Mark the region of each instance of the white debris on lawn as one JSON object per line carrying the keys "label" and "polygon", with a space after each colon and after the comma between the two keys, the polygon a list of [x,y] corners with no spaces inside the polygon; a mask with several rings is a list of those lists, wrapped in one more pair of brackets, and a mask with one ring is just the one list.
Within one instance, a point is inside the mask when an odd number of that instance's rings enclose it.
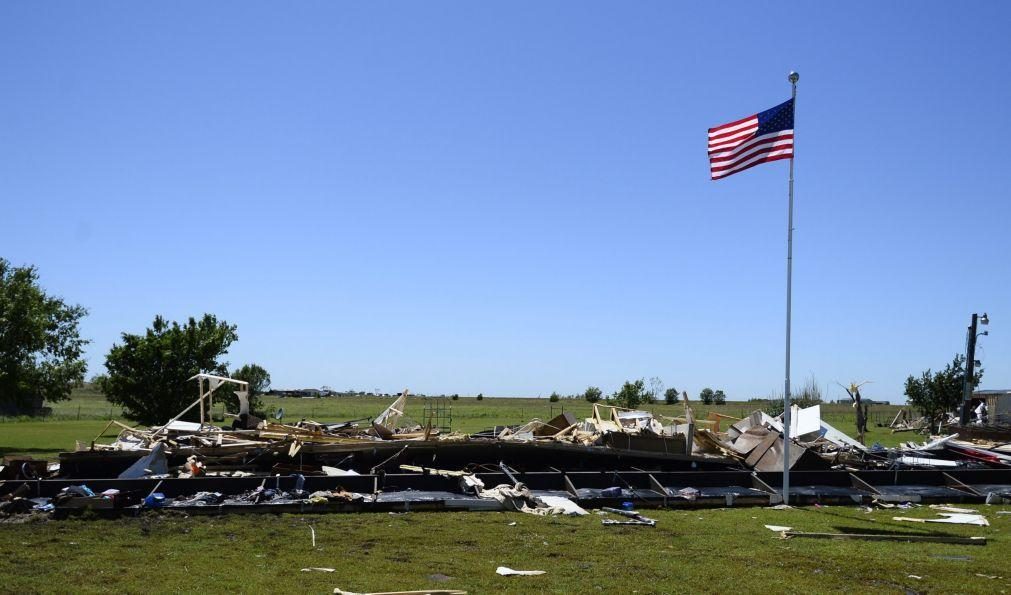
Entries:
{"label": "white debris on lawn", "polygon": [[899,521],[944,523],[953,524],[962,524],[984,526],[989,526],[989,523],[984,516],[977,514],[953,513],[940,513],[943,518],[938,518],[926,519],[906,517],[893,517],[893,520]]}
{"label": "white debris on lawn", "polygon": [[546,573],[546,571],[538,570],[516,570],[503,566],[501,566],[496,569],[496,573],[503,576],[528,576],[541,575]]}

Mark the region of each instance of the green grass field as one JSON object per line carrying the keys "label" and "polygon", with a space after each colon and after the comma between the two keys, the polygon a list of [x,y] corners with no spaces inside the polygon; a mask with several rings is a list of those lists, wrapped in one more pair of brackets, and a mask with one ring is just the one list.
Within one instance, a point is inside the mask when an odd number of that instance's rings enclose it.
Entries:
{"label": "green grass field", "polygon": [[[79,389],[71,400],[53,404],[53,414],[44,420],[23,418],[6,418],[0,422],[0,454],[26,454],[42,458],[54,458],[59,451],[73,450],[77,440],[87,443],[95,439],[111,418],[128,423],[119,409],[110,405],[100,393]],[[564,399],[553,404],[546,398],[486,398],[480,401],[472,397],[444,401],[452,418],[452,430],[469,433],[496,426],[523,423],[533,418],[548,419],[564,411],[572,412],[577,418],[590,417],[592,406],[584,400]],[[391,399],[377,397],[301,398],[281,398],[268,396],[263,399],[265,411],[272,412],[283,407],[285,421],[296,421],[303,418],[321,421],[340,421],[375,417],[391,403]],[[874,421],[889,422],[901,407],[877,405],[871,407],[871,422],[867,443],[879,442],[887,447],[919,437],[908,433],[892,434],[889,429],[875,426]],[[826,421],[842,431],[854,435],[853,409],[847,405],[822,404],[822,415]],[[703,418],[710,410],[740,418],[760,407],[762,403],[732,402],[722,406],[706,406],[693,401],[692,406],[697,417]],[[658,415],[673,417],[683,415],[683,406],[658,403],[643,407]],[[419,422],[425,419],[424,399],[409,399],[406,414]],[[119,432],[113,426],[98,441],[111,441]],[[216,415],[222,413],[220,407],[215,406]]]}
{"label": "green grass field", "polygon": [[[656,527],[602,527],[599,516],[549,518],[513,513],[435,513],[319,515],[235,515],[223,517],[148,516],[132,519],[0,523],[0,591],[15,593],[58,592],[194,593],[245,592],[331,593],[334,587],[357,592],[441,588],[462,589],[472,593],[712,593],[773,590],[794,593],[1002,593],[1011,588],[1006,555],[1011,549],[1011,517],[995,513],[1011,507],[979,507],[993,523],[990,527],[945,526],[942,532],[962,536],[987,536],[986,546],[855,541],[783,540],[762,525],[775,524],[812,532],[869,532],[892,531],[925,534],[936,527],[893,521],[894,511],[876,510],[868,514],[855,506],[778,510],[754,508],[646,512],[659,523]],[[494,574],[498,565],[524,570],[546,570],[545,576],[503,577]],[[925,508],[900,512],[904,516],[934,516]],[[333,573],[301,572],[306,566],[335,568]],[[312,548],[310,525],[316,532],[316,548]]]}
{"label": "green grass field", "polygon": [[[1011,515],[995,514],[1011,507],[977,506],[991,521],[992,527],[938,526],[895,522],[896,511],[876,510],[868,513],[855,506],[778,510],[758,508],[648,511],[658,527],[604,527],[596,514],[578,518],[544,518],[516,513],[429,513],[298,516],[265,514],[194,518],[166,513],[113,521],[90,519],[51,521],[19,516],[0,522],[0,592],[125,592],[130,593],[265,592],[330,593],[334,587],[356,591],[444,588],[480,593],[706,593],[772,589],[798,593],[1002,593],[1011,588],[1006,552],[1011,551]],[[44,421],[9,420],[0,424],[0,453],[26,453],[43,458],[93,439],[116,414],[98,393],[84,393],[54,407],[54,416]],[[555,415],[564,408],[579,417],[590,415],[590,404],[570,399],[551,404],[547,399],[462,399],[451,402],[454,429],[467,432]],[[987,546],[781,539],[764,524],[785,525],[810,532],[864,532],[897,531],[919,534],[935,531],[964,536],[983,535],[990,541]],[[305,418],[329,421],[371,417],[391,403],[376,397],[328,399],[266,399],[266,409],[285,408],[287,421]],[[841,430],[852,432],[852,408],[823,404],[824,418]],[[917,437],[873,426],[869,440],[891,444]],[[541,577],[500,577],[493,572],[497,566],[548,571]],[[749,413],[755,404],[733,403],[712,409],[735,417]],[[684,408],[659,404],[647,407],[659,415],[680,415]],[[871,415],[891,419],[898,407],[875,406]],[[424,404],[419,400],[410,403],[407,414],[420,421]],[[334,573],[300,572],[304,567],[334,567]],[[898,511],[904,516],[933,516],[925,509]],[[692,403],[701,418],[711,409]],[[311,547],[310,526],[316,530],[317,547]],[[101,438],[108,441],[118,433],[113,427]]]}

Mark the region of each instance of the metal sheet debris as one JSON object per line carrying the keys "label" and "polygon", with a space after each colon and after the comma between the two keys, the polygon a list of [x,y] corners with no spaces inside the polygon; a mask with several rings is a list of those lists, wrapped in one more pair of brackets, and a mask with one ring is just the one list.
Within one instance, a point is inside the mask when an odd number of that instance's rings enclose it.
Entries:
{"label": "metal sheet debris", "polygon": [[158,442],[154,447],[149,454],[141,458],[118,476],[119,479],[133,479],[142,477],[159,475],[164,476],[168,476],[168,469],[167,458],[165,454],[165,443]]}
{"label": "metal sheet debris", "polygon": [[334,590],[334,595],[467,595],[467,591],[460,591],[456,589],[423,589],[420,591],[374,591],[370,593],[357,593],[353,591],[343,591],[339,588]]}
{"label": "metal sheet debris", "polygon": [[928,523],[926,522],[935,523],[960,524],[983,526],[989,526],[989,523],[984,516],[977,514],[955,513],[940,513],[941,518],[923,518],[901,517],[893,517],[893,520],[900,521]]}
{"label": "metal sheet debris", "polygon": [[602,519],[602,525],[633,525],[656,526],[656,520],[648,518],[633,510],[616,509],[608,507],[604,507],[600,510],[604,512],[617,514],[627,518],[627,520]]}
{"label": "metal sheet debris", "polygon": [[515,570],[504,566],[500,566],[496,569],[496,573],[503,576],[531,576],[542,575],[546,573],[546,571],[540,570]]}

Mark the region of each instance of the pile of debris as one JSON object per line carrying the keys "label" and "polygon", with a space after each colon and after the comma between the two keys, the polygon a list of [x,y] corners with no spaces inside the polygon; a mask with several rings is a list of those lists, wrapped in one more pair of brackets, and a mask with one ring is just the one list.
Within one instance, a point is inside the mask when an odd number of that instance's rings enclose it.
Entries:
{"label": "pile of debris", "polygon": [[[803,470],[834,469],[860,470],[865,469],[1001,468],[1011,466],[1011,444],[991,441],[960,441],[957,434],[935,437],[922,444],[908,442],[890,449],[875,445],[868,447],[854,440],[821,419],[819,404],[804,409],[794,405],[791,411],[790,446],[790,469]],[[729,426],[725,432],[706,428],[695,431],[695,452],[720,453],[736,459],[745,467],[759,471],[783,470],[784,432],[782,416],[772,417],[759,410]]]}
{"label": "pile of debris", "polygon": [[[277,475],[338,476],[395,472],[400,465],[434,466],[466,470],[495,469],[502,459],[521,470],[587,470],[648,469],[659,471],[748,469],[759,472],[781,471],[787,449],[791,470],[838,470],[1008,467],[1011,463],[1011,447],[1005,444],[959,441],[957,433],[920,444],[908,443],[892,449],[861,444],[821,419],[821,407],[792,408],[788,432],[782,419],[757,410],[743,420],[711,412],[706,420],[697,420],[686,401],[683,417],[658,417],[648,412],[594,403],[591,416],[580,420],[567,411],[547,421],[534,419],[522,424],[466,435],[440,432],[430,419],[424,426],[406,417],[407,390],[375,418],[328,423],[305,420],[294,423],[262,419],[249,412],[246,382],[207,374],[197,374],[198,399],[164,425],[138,429],[110,420],[122,430],[112,444],[79,443],[75,452],[61,453],[58,467],[27,459],[12,461],[5,473],[10,479],[67,478],[116,478],[120,479],[273,476]],[[229,426],[219,427],[208,422],[216,390],[232,384],[241,409]],[[183,421],[188,414],[200,421]]]}
{"label": "pile of debris", "polygon": [[[784,442],[785,431],[782,417],[772,417],[761,411],[756,411],[752,415],[729,426],[726,432],[704,428],[695,432],[696,448],[701,452],[719,452],[738,460],[746,467],[760,471],[774,471],[783,469],[783,458],[786,450]],[[794,405],[791,412],[789,461],[791,469],[806,470],[830,469],[834,466],[850,466],[857,468],[864,465],[868,448],[838,430],[821,419],[820,405],[802,409]]]}
{"label": "pile of debris", "polygon": [[[354,472],[323,464],[310,464],[308,468],[301,464],[303,459],[339,460],[347,457],[346,447],[381,442],[427,441],[439,437],[439,429],[424,427],[404,416],[407,391],[374,419],[329,423],[302,420],[295,423],[281,423],[281,415],[275,420],[265,420],[249,413],[246,382],[207,374],[199,374],[190,379],[198,382],[199,398],[166,424],[149,428],[133,428],[112,419],[100,435],[113,425],[121,427],[120,435],[110,444],[78,442],[75,452],[61,454],[61,477],[108,477],[113,472],[117,478],[227,476],[241,477],[252,474],[290,471],[297,460],[298,470],[309,474],[340,475]],[[209,423],[209,411],[213,406],[214,390],[228,383],[236,384],[241,390],[233,391],[240,403],[240,410],[229,427],[219,427]],[[182,421],[183,417],[198,407],[200,422]]]}
{"label": "pile of debris", "polygon": [[[113,444],[81,443],[75,452],[61,453],[59,465],[17,457],[0,466],[0,512],[47,512],[85,508],[114,511],[168,508],[209,512],[261,508],[296,512],[389,511],[421,509],[516,510],[532,514],[582,514],[582,506],[644,505],[649,506],[697,506],[740,503],[767,504],[779,496],[776,482],[788,456],[789,467],[797,473],[797,493],[816,502],[915,497],[1002,501],[1011,499],[1011,443],[959,440],[958,434],[930,438],[926,443],[907,442],[895,448],[863,445],[822,420],[820,406],[791,409],[790,424],[759,410],[742,419],[714,413],[697,420],[687,403],[681,417],[660,417],[648,412],[594,403],[591,416],[580,420],[567,411],[545,422],[537,419],[470,435],[440,432],[430,420],[422,425],[406,417],[407,391],[376,417],[329,424],[306,420],[292,423],[259,418],[249,412],[245,382],[201,373],[193,378],[198,384],[199,400],[163,425],[143,429],[116,423],[123,429]],[[217,388],[234,384],[241,409],[228,428],[211,425],[208,414]],[[909,470],[901,477],[881,470]],[[629,517],[639,525],[650,519]],[[200,421],[183,421],[188,414]]]}
{"label": "pile of debris", "polygon": [[606,405],[594,404],[591,417],[579,421],[570,413],[563,413],[546,422],[536,419],[520,426],[504,428],[493,436],[498,440],[513,443],[524,443],[535,442],[569,444],[607,447],[626,450],[684,455],[691,454],[688,446],[692,431],[691,426],[683,424],[670,424],[666,426],[649,412]]}
{"label": "pile of debris", "polygon": [[926,433],[933,432],[939,434],[946,430],[950,430],[959,424],[958,416],[953,413],[949,413],[939,420],[936,426],[932,425],[930,419],[925,416],[913,417],[908,409],[902,408],[896,415],[888,426],[893,433],[906,432]]}
{"label": "pile of debris", "polygon": [[971,441],[959,440],[959,433],[946,436],[935,437],[922,444],[908,442],[891,451],[894,462],[908,467],[919,468],[941,468],[964,467],[976,468],[997,467],[1011,467],[1011,443],[1002,443],[978,440]]}
{"label": "pile of debris", "polygon": [[[457,462],[476,468],[495,464],[507,452],[518,468],[624,468],[646,465],[659,469],[720,469],[736,467],[735,461],[720,454],[696,450],[690,409],[686,405],[686,418],[661,421],[649,412],[595,404],[591,417],[581,420],[565,412],[546,422],[536,419],[520,425],[469,435],[440,432],[429,419],[424,426],[406,417],[407,390],[375,418],[332,423],[304,420],[294,423],[263,419],[249,412],[246,382],[200,373],[191,379],[197,381],[199,399],[163,425],[138,429],[112,420],[103,432],[115,424],[122,431],[112,444],[78,442],[75,452],[61,453],[59,470],[38,470],[30,477],[116,477],[120,479],[151,478],[237,477],[294,473],[337,476],[395,469],[398,464],[429,464],[435,460]],[[231,384],[241,407],[230,426],[221,427],[208,423],[216,389]],[[199,421],[184,421],[184,416],[198,416]]]}

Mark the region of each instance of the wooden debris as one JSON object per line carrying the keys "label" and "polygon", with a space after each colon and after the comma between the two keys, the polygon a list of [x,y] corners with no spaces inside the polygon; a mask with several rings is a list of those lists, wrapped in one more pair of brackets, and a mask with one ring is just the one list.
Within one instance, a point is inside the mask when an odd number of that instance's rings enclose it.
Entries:
{"label": "wooden debris", "polygon": [[986,545],[987,541],[985,536],[973,537],[965,537],[946,535],[936,535],[889,533],[868,534],[848,533],[823,533],[792,531],[785,531],[781,533],[783,539],[797,537],[824,539],[851,539],[877,541],[933,542],[966,545]]}

